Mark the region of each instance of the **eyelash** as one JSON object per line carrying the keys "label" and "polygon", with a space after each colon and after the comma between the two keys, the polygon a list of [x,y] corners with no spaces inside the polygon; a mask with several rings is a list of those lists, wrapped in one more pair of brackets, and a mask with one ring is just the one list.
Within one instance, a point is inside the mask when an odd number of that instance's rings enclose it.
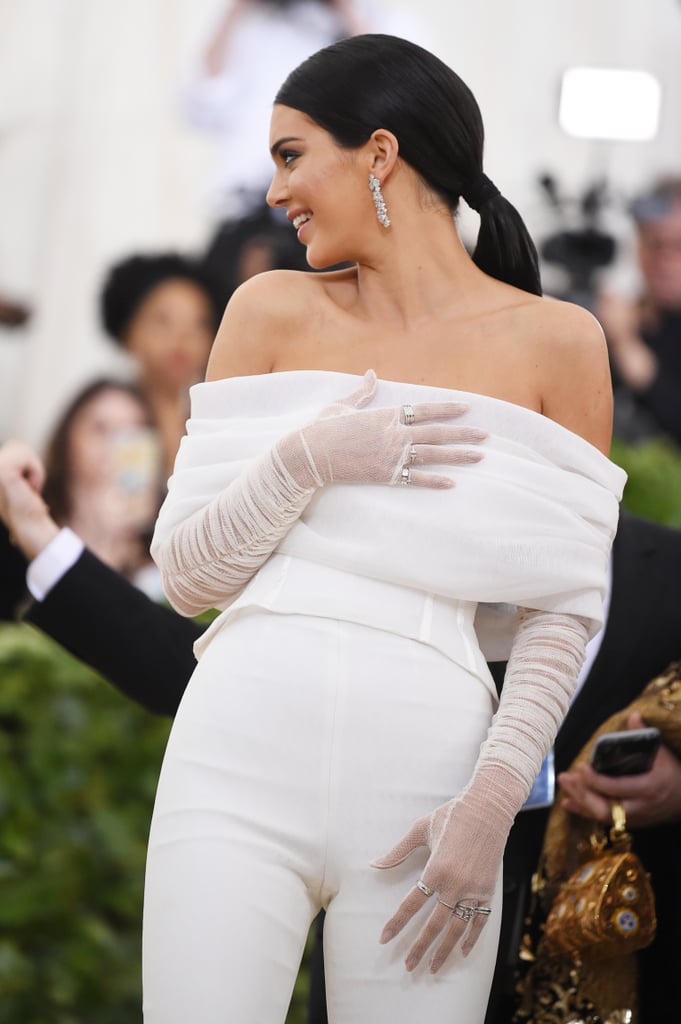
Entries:
{"label": "eyelash", "polygon": [[300,154],[294,151],[288,150],[280,150],[280,156],[282,160],[285,168],[286,167],[290,166],[291,162],[297,158]]}

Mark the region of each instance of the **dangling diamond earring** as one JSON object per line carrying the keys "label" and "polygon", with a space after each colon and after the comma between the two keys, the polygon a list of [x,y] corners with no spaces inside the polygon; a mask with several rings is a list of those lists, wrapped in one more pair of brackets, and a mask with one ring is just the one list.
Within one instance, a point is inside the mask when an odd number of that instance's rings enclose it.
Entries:
{"label": "dangling diamond earring", "polygon": [[380,179],[379,179],[371,173],[369,175],[369,187],[372,193],[373,200],[376,208],[376,214],[379,221],[385,228],[389,227],[391,222],[388,216],[386,205],[382,192]]}

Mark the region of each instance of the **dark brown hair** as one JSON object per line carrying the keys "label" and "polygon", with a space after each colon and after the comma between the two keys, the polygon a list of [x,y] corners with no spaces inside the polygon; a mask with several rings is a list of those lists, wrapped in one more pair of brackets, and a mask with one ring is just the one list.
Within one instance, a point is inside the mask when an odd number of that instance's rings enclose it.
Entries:
{"label": "dark brown hair", "polygon": [[[390,130],[398,139],[401,156],[455,212],[461,196],[477,183],[483,170],[484,131],[480,110],[471,90],[453,70],[426,49],[406,40],[383,34],[365,34],[342,40],[315,53],[289,74],[274,101],[301,111],[332,135],[338,145],[350,148],[361,147],[378,127]],[[480,230],[473,258],[476,264],[491,276],[535,294],[542,295],[536,248],[518,211],[500,193],[488,198],[480,208]]]}
{"label": "dark brown hair", "polygon": [[154,421],[148,404],[142,393],[133,385],[123,381],[109,378],[100,378],[87,385],[75,395],[60,416],[47,443],[44,460],[46,476],[43,491],[43,497],[55,521],[62,526],[72,515],[72,500],[70,492],[73,470],[71,461],[70,444],[73,429],[76,419],[85,407],[108,391],[113,391],[125,394],[137,401],[146,414],[150,426]]}

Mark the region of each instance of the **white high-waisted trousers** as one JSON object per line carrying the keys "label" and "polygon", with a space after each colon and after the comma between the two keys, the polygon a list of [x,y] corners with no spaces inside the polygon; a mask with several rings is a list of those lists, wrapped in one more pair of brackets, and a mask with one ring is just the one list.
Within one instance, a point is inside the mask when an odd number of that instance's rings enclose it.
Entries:
{"label": "white high-waisted trousers", "polygon": [[428,958],[411,974],[403,962],[436,897],[432,898],[400,936],[385,946],[378,944],[382,928],[420,874],[429,854],[425,848],[394,869],[380,872],[368,863],[389,850],[418,818],[457,793],[469,779],[493,711],[493,699],[487,683],[426,643],[350,621],[250,608],[239,612],[210,642],[189,685],[173,727],[161,773],[150,835],[144,909],[144,1007],[147,1024],[283,1024],[310,924],[320,908],[325,907],[324,948],[329,1020],[334,1024],[478,1024],[483,1021],[495,958],[501,907],[501,886],[497,888],[490,920],[467,960],[456,950],[437,974],[429,974]]}

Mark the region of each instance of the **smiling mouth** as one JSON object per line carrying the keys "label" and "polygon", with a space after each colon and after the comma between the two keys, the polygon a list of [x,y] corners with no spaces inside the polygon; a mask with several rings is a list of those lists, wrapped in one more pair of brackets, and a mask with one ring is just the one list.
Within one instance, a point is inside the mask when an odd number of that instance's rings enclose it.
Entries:
{"label": "smiling mouth", "polygon": [[311,219],[311,214],[307,212],[298,215],[293,219],[292,223],[293,227],[297,230],[305,223]]}

